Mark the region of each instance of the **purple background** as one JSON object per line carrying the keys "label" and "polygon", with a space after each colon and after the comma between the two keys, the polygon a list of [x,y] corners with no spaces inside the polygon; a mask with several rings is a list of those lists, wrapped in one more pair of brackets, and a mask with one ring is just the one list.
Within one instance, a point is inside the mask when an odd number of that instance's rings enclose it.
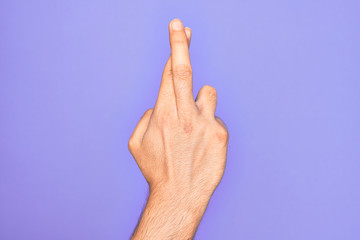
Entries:
{"label": "purple background", "polygon": [[194,74],[194,96],[204,84],[215,86],[219,96],[217,113],[227,124],[230,134],[228,160],[224,178],[213,196],[196,235],[196,239],[360,239],[360,47],[360,1],[155,1],[26,1],[0,0],[0,239],[128,239],[135,227],[146,200],[147,184],[127,148],[128,139],[144,111],[154,105],[159,87],[163,68],[169,54],[168,23],[172,18],[179,18],[193,30],[191,56]]}

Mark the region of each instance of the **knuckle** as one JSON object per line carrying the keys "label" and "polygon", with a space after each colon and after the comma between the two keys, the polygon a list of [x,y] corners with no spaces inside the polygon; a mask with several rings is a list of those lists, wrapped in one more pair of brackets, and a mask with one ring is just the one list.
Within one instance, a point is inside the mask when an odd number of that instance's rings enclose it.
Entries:
{"label": "knuckle", "polygon": [[191,112],[190,112],[183,111],[179,113],[180,115],[180,123],[184,132],[187,134],[191,134],[194,130],[194,126],[197,125],[195,121],[194,120],[195,117],[193,113]]}
{"label": "knuckle", "polygon": [[183,126],[183,129],[186,134],[191,134],[193,131],[193,124],[190,122],[185,122]]}
{"label": "knuckle", "polygon": [[183,120],[183,129],[186,134],[191,134],[193,131],[193,123],[189,118],[188,120],[187,118]]}
{"label": "knuckle", "polygon": [[220,126],[216,131],[216,135],[217,139],[221,142],[225,142],[224,143],[228,141],[229,135],[227,129],[222,126]]}
{"label": "knuckle", "polygon": [[128,142],[128,148],[130,152],[133,152],[135,148],[135,141],[133,137],[130,137],[129,141]]}
{"label": "knuckle", "polygon": [[191,78],[192,76],[192,67],[190,65],[186,64],[182,64],[180,65],[174,66],[173,73],[176,78],[181,80],[182,79],[187,80]]}

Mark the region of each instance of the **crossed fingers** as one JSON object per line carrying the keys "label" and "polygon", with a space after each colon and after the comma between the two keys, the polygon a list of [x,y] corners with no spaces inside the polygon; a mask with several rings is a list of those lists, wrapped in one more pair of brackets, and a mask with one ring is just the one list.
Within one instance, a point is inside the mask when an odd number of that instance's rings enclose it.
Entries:
{"label": "crossed fingers", "polygon": [[189,50],[191,35],[191,28],[184,28],[182,22],[178,19],[173,19],[169,25],[169,34],[171,50],[171,54],[165,66],[162,78],[159,94],[154,110],[166,110],[166,112],[172,112],[179,117],[184,113],[190,113],[198,110],[195,103],[193,95],[192,69],[190,61]]}

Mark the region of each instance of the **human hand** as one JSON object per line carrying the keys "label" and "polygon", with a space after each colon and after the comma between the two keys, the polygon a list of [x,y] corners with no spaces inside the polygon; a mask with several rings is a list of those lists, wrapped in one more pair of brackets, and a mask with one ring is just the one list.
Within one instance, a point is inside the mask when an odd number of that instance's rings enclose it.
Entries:
{"label": "human hand", "polygon": [[[187,234],[193,234],[205,210],[211,196],[222,178],[225,167],[229,135],[224,123],[215,114],[217,100],[216,89],[207,85],[201,88],[195,101],[193,96],[192,77],[192,70],[188,48],[190,43],[191,33],[190,28],[184,28],[180,20],[175,19],[169,23],[171,54],[164,69],[159,93],[155,106],[145,112],[136,127],[129,140],[128,147],[149,185],[149,200],[137,229],[138,236],[150,237],[147,235],[141,235],[141,228],[149,228],[164,234],[173,234],[170,236],[185,236],[187,231],[175,230],[169,230],[169,218],[152,220],[159,222],[157,227],[147,223],[145,212],[149,209],[147,215],[151,215],[151,208],[159,208],[162,216],[166,213],[166,209],[172,209],[172,213],[180,211],[184,227],[190,229]],[[174,216],[173,224],[181,224]],[[162,207],[155,206],[160,203]],[[159,239],[159,235],[153,235]]]}

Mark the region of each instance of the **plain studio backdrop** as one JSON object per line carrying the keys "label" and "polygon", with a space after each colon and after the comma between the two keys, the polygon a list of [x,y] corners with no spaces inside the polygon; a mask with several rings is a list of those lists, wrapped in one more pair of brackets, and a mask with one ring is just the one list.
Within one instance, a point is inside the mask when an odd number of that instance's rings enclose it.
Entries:
{"label": "plain studio backdrop", "polygon": [[170,52],[167,24],[174,18],[179,18],[194,31],[190,48],[194,84],[194,97],[202,85],[209,84],[218,90],[218,107],[216,113],[227,125],[230,135],[226,170],[222,181],[212,198],[194,239],[274,239],[279,240],[360,239],[360,30],[360,1],[206,1],[78,1],[74,0],[48,1],[31,1],[1,0],[0,5],[0,240],[34,239],[69,240],[75,239],[104,240],[128,239],[135,227],[145,204],[148,190],[146,182],[128,150],[128,139],[145,110],[154,106],[159,88],[163,69]]}

